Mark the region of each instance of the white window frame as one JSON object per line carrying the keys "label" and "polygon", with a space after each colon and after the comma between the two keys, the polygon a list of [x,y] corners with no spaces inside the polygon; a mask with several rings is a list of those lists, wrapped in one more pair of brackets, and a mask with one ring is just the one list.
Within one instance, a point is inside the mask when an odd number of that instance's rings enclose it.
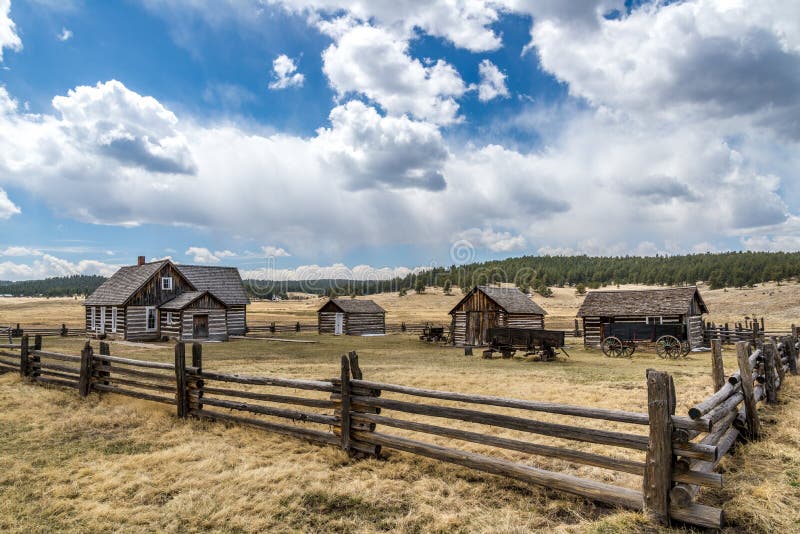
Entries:
{"label": "white window frame", "polygon": [[106,307],[101,305],[100,310],[100,331],[101,333],[105,333],[106,325]]}
{"label": "white window frame", "polygon": [[166,291],[170,291],[173,290],[173,278],[170,276],[165,276],[161,278],[161,289]]}
{"label": "white window frame", "polygon": [[[157,331],[158,327],[158,316],[156,307],[150,306],[145,307],[145,332],[152,332]],[[149,317],[152,312],[154,319],[153,323],[154,327],[150,329],[149,322]]]}
{"label": "white window frame", "polygon": [[111,308],[111,332],[113,333],[117,333],[118,310],[119,309],[115,306]]}
{"label": "white window frame", "polygon": [[93,331],[97,330],[96,329],[96,324],[95,311],[96,307],[92,306],[90,308],[90,329]]}
{"label": "white window frame", "polygon": [[166,323],[171,326],[175,323],[174,322],[173,312],[169,311],[167,312],[166,313]]}

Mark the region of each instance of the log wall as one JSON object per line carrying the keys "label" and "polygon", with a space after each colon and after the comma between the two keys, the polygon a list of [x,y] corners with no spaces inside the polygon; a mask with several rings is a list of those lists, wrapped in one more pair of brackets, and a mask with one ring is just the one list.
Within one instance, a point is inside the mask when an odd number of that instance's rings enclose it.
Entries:
{"label": "log wall", "polygon": [[236,335],[245,335],[247,327],[246,314],[246,306],[241,306],[230,306],[227,312],[227,328],[229,336]]}
{"label": "log wall", "polygon": [[226,311],[223,309],[185,309],[182,314],[182,323],[181,340],[186,341],[194,341],[193,330],[193,323],[194,315],[208,315],[208,340],[219,340],[223,341],[228,339],[228,331],[226,323]]}

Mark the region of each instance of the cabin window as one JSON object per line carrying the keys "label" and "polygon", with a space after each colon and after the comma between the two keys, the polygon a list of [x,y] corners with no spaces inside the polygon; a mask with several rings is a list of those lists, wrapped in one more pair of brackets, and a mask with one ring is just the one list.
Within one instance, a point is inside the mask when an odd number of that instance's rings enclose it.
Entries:
{"label": "cabin window", "polygon": [[105,333],[106,319],[106,308],[104,307],[100,307],[100,329],[101,333]]}
{"label": "cabin window", "polygon": [[92,330],[96,330],[96,328],[95,307],[90,307],[90,329]]}
{"label": "cabin window", "polygon": [[171,277],[162,277],[161,280],[161,289],[171,291],[173,288],[173,278]]}
{"label": "cabin window", "polygon": [[118,308],[116,307],[112,307],[111,312],[111,330],[112,334],[117,332],[117,328]]}
{"label": "cabin window", "polygon": [[663,324],[663,316],[654,316],[652,317],[646,317],[646,320],[647,324],[651,324],[654,325],[659,324]]}
{"label": "cabin window", "polygon": [[166,322],[168,325],[172,325],[174,324],[173,317],[173,312],[167,312],[166,315]]}
{"label": "cabin window", "polygon": [[146,307],[146,331],[156,331],[156,324],[157,312],[154,307]]}

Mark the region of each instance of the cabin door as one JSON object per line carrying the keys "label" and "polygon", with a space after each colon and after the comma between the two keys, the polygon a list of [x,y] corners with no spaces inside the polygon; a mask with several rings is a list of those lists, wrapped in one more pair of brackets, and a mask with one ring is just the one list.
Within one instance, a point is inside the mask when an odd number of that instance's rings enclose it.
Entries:
{"label": "cabin door", "polygon": [[205,314],[201,315],[193,315],[193,339],[204,339],[208,338],[209,333],[209,329],[208,327],[209,323],[208,319],[208,315]]}
{"label": "cabin door", "polygon": [[471,346],[480,346],[482,343],[482,338],[481,334],[482,328],[482,313],[478,312],[467,312],[465,336],[465,344]]}
{"label": "cabin door", "polygon": [[344,313],[335,313],[335,328],[334,335],[342,335],[343,331]]}

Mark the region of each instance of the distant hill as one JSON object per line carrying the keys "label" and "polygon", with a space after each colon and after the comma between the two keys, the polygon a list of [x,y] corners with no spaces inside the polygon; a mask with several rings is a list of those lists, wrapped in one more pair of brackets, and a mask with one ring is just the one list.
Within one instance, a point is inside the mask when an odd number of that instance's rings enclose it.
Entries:
{"label": "distant hill", "polygon": [[19,281],[15,282],[7,281],[0,281],[0,294],[16,296],[44,296],[55,297],[79,295],[89,295],[107,279],[97,275],[74,275],[65,277],[55,277],[39,280]]}
{"label": "distant hill", "polygon": [[[525,256],[494,261],[430,269],[420,274],[387,280],[356,281],[335,279],[277,282],[258,280],[245,280],[245,286],[251,298],[285,297],[287,293],[307,293],[321,295],[366,295],[403,289],[413,290],[420,281],[429,286],[437,285],[442,287],[449,281],[453,286],[464,287],[495,282],[513,283],[522,288],[546,292],[546,287],[582,285],[591,288],[621,284],[670,285],[692,284],[700,281],[707,282],[712,288],[743,287],[770,281],[780,282],[791,279],[800,279],[800,252],[729,252],[671,256],[636,257],[544,256]],[[0,293],[16,296],[59,296],[88,295],[106,280],[101,276],[76,275],[38,280],[14,282],[0,281]]]}

